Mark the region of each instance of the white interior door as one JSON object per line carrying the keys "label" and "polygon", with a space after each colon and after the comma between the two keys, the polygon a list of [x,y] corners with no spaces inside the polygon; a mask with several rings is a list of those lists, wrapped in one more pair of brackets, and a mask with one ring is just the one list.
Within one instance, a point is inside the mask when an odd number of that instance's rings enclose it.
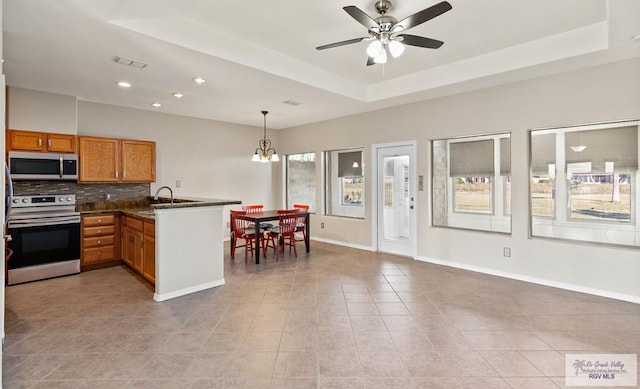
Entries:
{"label": "white interior door", "polygon": [[377,148],[377,240],[378,250],[400,255],[415,256],[415,182],[415,145],[382,146]]}

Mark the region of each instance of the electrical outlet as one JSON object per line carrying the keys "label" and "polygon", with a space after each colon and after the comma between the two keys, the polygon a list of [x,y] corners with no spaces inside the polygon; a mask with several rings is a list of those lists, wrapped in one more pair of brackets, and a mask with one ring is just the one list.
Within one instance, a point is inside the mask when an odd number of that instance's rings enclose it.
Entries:
{"label": "electrical outlet", "polygon": [[324,229],[324,222],[322,222],[321,225],[321,229]]}
{"label": "electrical outlet", "polygon": [[510,247],[504,247],[503,250],[503,256],[506,257],[511,257],[511,251]]}
{"label": "electrical outlet", "polygon": [[181,186],[181,181],[179,180],[177,180],[175,184],[175,185],[176,188],[180,188]]}
{"label": "electrical outlet", "polygon": [[110,201],[112,199],[112,195],[110,193],[106,193],[105,195],[105,199],[106,201]]}

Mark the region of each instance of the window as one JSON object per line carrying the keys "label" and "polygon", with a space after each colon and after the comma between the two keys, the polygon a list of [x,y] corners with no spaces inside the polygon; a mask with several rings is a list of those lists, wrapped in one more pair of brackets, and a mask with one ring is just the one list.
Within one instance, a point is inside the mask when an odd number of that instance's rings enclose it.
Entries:
{"label": "window", "polygon": [[638,121],[628,121],[551,129],[535,130],[530,131],[530,175],[531,236],[539,236],[638,246],[635,211],[636,207],[636,191],[634,186],[637,181],[638,163]]}
{"label": "window", "polygon": [[316,161],[316,153],[304,153],[287,155],[286,162],[286,202],[289,209],[293,208],[293,204],[309,204],[309,212],[315,212],[316,196]]}
{"label": "window", "polygon": [[325,151],[325,154],[325,213],[328,215],[360,218],[364,218],[364,203],[365,199],[363,169],[362,157],[363,149],[350,149],[346,150]]}
{"label": "window", "polygon": [[463,138],[456,138],[432,141],[433,172],[432,209],[433,225],[503,232],[510,232],[511,203],[510,198],[511,188],[510,181],[510,134],[498,134]]}

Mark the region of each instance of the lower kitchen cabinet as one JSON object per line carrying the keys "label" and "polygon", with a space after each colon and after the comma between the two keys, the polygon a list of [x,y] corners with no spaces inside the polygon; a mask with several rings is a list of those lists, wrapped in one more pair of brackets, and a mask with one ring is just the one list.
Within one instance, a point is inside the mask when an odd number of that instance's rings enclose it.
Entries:
{"label": "lower kitchen cabinet", "polygon": [[129,216],[124,216],[121,229],[122,233],[122,258],[125,263],[136,272],[151,282],[155,284],[155,222],[144,220]]}
{"label": "lower kitchen cabinet", "polygon": [[95,265],[115,261],[118,259],[119,255],[117,236],[117,226],[118,216],[114,214],[103,215],[83,216],[81,220],[82,237],[81,266]]}

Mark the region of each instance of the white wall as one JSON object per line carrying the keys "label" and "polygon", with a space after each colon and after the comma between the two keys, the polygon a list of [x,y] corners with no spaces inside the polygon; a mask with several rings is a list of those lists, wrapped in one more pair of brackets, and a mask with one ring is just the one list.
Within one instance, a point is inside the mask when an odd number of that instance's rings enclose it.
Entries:
{"label": "white wall", "polygon": [[77,97],[58,94],[11,87],[8,91],[7,98],[7,128],[12,129],[46,132],[73,134],[77,134]]}
{"label": "white wall", "polygon": [[[371,144],[416,140],[418,145],[418,175],[425,176],[426,190],[419,193],[417,199],[418,225],[418,259],[442,261],[458,266],[604,294],[640,302],[640,253],[635,249],[553,240],[528,238],[528,194],[527,129],[623,119],[640,118],[640,60],[635,59],[529,81],[521,82],[313,124],[280,131],[278,151],[282,154],[361,146],[365,147],[364,161],[371,161]],[[430,157],[429,140],[439,138],[511,131],[512,153],[512,234],[508,235],[432,227],[430,223],[429,188]],[[320,212],[312,218],[312,235],[320,238],[344,241],[352,245],[372,247],[371,225],[373,204],[368,202],[364,221],[357,221],[323,216]],[[318,173],[317,188],[317,209],[322,210],[322,179]],[[365,169],[366,193],[371,193],[370,169]],[[503,247],[512,247],[512,256],[509,260],[503,257]],[[325,229],[320,229],[320,222],[325,222]]]}

